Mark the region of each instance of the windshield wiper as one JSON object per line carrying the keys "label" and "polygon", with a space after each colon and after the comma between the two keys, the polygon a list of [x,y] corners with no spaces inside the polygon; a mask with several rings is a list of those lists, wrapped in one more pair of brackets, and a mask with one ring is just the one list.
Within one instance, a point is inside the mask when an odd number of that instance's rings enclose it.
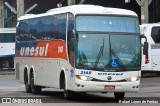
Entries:
{"label": "windshield wiper", "polygon": [[122,61],[121,60],[118,56],[114,51],[115,50],[111,49],[111,55],[112,53],[114,57],[115,56],[118,60],[124,71],[125,69],[126,71],[126,68]]}
{"label": "windshield wiper", "polygon": [[98,54],[97,57],[94,67],[96,69],[97,68],[97,64],[98,64],[101,56],[103,56],[104,44],[104,37],[103,39],[103,45],[102,45]]}

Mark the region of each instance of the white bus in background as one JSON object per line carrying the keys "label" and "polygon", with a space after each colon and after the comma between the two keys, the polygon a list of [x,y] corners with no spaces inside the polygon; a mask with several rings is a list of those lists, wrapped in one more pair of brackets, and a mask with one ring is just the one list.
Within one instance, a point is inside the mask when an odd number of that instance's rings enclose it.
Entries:
{"label": "white bus in background", "polygon": [[1,70],[8,69],[14,69],[14,65],[15,49],[15,40],[16,28],[0,28],[0,70],[3,69]]}
{"label": "white bus in background", "polygon": [[140,25],[141,34],[144,34],[147,38],[149,45],[148,54],[145,56],[143,56],[142,61],[142,71],[151,72],[156,72],[160,71],[160,23],[151,23],[147,24],[144,24]]}
{"label": "white bus in background", "polygon": [[16,79],[25,84],[26,92],[39,93],[41,89],[47,87],[51,87],[65,90],[64,91],[64,97],[69,98],[73,96],[74,92],[113,92],[116,99],[123,99],[126,92],[138,92],[140,83],[141,73],[141,41],[139,23],[137,14],[135,12],[128,10],[113,8],[108,8],[100,6],[88,5],[72,5],[74,6],[63,7],[55,9],[50,10],[46,13],[37,15],[27,15],[23,16],[18,19],[16,41],[16,56],[15,60],[16,68]]}

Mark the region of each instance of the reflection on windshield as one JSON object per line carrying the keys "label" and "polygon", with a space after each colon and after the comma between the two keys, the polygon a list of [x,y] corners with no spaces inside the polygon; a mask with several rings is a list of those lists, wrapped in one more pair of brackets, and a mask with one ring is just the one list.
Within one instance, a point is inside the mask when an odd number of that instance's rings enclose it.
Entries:
{"label": "reflection on windshield", "polygon": [[[113,35],[110,37],[111,43],[111,49],[113,49],[113,50],[118,57],[125,66],[127,68],[139,68],[140,66],[140,40],[138,36],[124,35],[119,36],[115,35]],[[117,58],[114,56],[112,56],[112,58]]]}
{"label": "reflection on windshield", "polygon": [[[105,64],[108,64],[109,60],[109,44],[108,39],[109,41],[109,35],[103,34],[98,35],[96,34],[78,34],[77,41],[76,59],[76,63],[77,67],[86,68],[94,68],[96,64],[97,69],[98,68],[104,68]],[[105,55],[101,55],[102,51],[104,53],[102,54],[106,54]]]}
{"label": "reflection on windshield", "polygon": [[140,40],[138,36],[132,35],[119,35],[99,34],[88,34],[78,33],[77,38],[76,57],[76,66],[77,68],[102,70],[108,70],[112,69],[121,70],[131,70],[137,68],[135,69],[140,69]]}

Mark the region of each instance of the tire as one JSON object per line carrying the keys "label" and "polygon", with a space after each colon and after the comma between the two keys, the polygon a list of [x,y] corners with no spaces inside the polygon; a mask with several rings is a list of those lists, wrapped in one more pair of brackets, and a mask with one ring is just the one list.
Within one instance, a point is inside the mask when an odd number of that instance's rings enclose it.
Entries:
{"label": "tire", "polygon": [[66,89],[66,82],[64,77],[63,82],[64,94],[64,98],[68,100],[72,98],[73,97],[73,93],[75,93],[71,91]]}
{"label": "tire", "polygon": [[31,86],[32,85],[28,84],[28,75],[27,71],[24,75],[24,79],[25,89],[27,93],[31,93]]}
{"label": "tire", "polygon": [[115,92],[114,95],[116,100],[123,100],[124,99],[125,93],[123,92]]}
{"label": "tire", "polygon": [[42,87],[38,86],[37,87],[34,83],[34,75],[32,71],[30,78],[31,90],[32,94],[39,94],[41,91]]}

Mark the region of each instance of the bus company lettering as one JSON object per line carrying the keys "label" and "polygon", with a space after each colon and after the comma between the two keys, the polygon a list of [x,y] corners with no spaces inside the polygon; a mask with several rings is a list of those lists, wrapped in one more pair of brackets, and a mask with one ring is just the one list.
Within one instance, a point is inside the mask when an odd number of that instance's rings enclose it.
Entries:
{"label": "bus company lettering", "polygon": [[29,48],[31,47],[21,47],[20,51],[20,55],[23,56],[47,56],[49,44],[44,45],[46,46],[39,47],[37,46],[36,48],[34,47]]}

